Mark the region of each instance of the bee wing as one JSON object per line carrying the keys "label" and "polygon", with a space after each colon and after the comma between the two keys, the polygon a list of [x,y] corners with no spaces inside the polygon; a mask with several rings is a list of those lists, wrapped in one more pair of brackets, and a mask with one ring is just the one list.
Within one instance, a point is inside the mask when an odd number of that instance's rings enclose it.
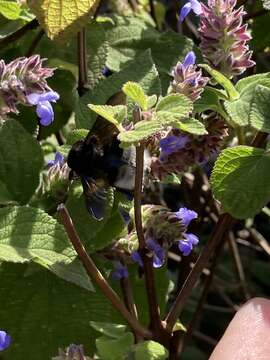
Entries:
{"label": "bee wing", "polygon": [[85,197],[86,207],[89,212],[96,220],[101,221],[104,217],[106,212],[107,198],[107,190],[105,182],[103,179],[94,180],[93,178],[81,177],[81,180]]}

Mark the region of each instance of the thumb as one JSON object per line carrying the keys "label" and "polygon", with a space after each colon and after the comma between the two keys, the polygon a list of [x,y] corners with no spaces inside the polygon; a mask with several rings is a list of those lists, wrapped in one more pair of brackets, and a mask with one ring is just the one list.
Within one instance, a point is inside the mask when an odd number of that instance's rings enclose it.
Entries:
{"label": "thumb", "polygon": [[270,301],[262,298],[254,298],[243,305],[233,318],[222,338],[214,350],[209,360],[270,360]]}

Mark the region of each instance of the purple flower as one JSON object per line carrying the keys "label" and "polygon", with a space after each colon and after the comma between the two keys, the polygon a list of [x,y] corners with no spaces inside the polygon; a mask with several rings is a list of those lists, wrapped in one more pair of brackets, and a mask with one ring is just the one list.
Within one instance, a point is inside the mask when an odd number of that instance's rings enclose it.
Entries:
{"label": "purple flower", "polygon": [[198,216],[198,215],[195,211],[187,209],[188,208],[181,208],[175,213],[176,215],[187,228],[189,224],[192,220],[197,218]]}
{"label": "purple flower", "polygon": [[186,56],[182,64],[183,67],[186,68],[189,66],[194,65],[195,65],[196,60],[196,56],[194,52],[192,51],[190,51]]}
{"label": "purple flower", "polygon": [[178,245],[179,249],[183,254],[184,256],[188,256],[191,252],[194,246],[198,244],[199,242],[199,238],[195,235],[191,233],[185,233],[185,239],[181,240],[178,241]]}
{"label": "purple flower", "polygon": [[123,265],[123,264],[118,261],[119,262],[115,262],[114,265],[116,270],[112,272],[112,279],[115,280],[119,280],[123,278],[127,278],[128,276],[128,271],[127,267]]}
{"label": "purple flower", "polygon": [[0,351],[2,351],[9,347],[11,343],[11,338],[4,330],[0,330]]}
{"label": "purple flower", "polygon": [[183,22],[185,18],[190,12],[192,10],[196,15],[200,15],[202,12],[202,8],[200,2],[196,0],[191,0],[185,4],[182,8],[180,12],[180,21]]}
{"label": "purple flower", "polygon": [[243,6],[236,8],[237,0],[208,0],[207,5],[202,4],[202,11],[198,31],[200,35],[201,39],[200,47],[204,58],[211,66],[225,75],[230,78],[243,73],[246,69],[255,65],[255,61],[251,60],[252,53],[249,49],[248,43],[251,37],[246,24],[243,24],[243,16],[246,14]]}
{"label": "purple flower", "polygon": [[146,243],[149,250],[151,250],[153,254],[153,266],[154,268],[158,268],[162,266],[164,264],[165,260],[165,252],[163,248],[155,241],[153,239],[149,239]]}
{"label": "purple flower", "polygon": [[188,137],[183,135],[181,136],[170,135],[160,140],[159,144],[161,149],[161,152],[160,159],[164,158],[164,154],[166,156],[171,154],[183,148],[186,144],[188,140]]}
{"label": "purple flower", "polygon": [[196,60],[196,56],[194,52],[190,50],[187,54],[183,62],[178,62],[172,71],[173,81],[171,82],[171,86],[169,91],[172,93],[178,93],[183,94],[193,101],[197,100],[204,89],[204,88],[209,80],[209,78],[202,76],[202,70],[197,70]]}
{"label": "purple flower", "polygon": [[58,93],[53,91],[49,91],[41,94],[37,93],[33,93],[27,96],[27,99],[29,103],[33,105],[37,105],[36,112],[40,119],[40,123],[44,126],[48,126],[49,125],[53,122],[54,118],[54,114],[53,109],[50,102],[55,102],[60,98]]}
{"label": "purple flower", "polygon": [[64,157],[61,153],[57,152],[56,151],[54,160],[51,160],[47,162],[47,166],[49,167],[59,164],[60,166],[63,165],[64,161],[65,161]]}
{"label": "purple flower", "polygon": [[133,261],[138,263],[139,265],[139,266],[143,267],[143,263],[140,253],[138,251],[134,251],[131,255],[131,257]]}
{"label": "purple flower", "polygon": [[[152,252],[153,260],[153,266],[154,268],[158,268],[162,266],[164,264],[165,260],[165,250],[155,241],[152,239],[150,239],[146,241],[146,242],[148,249]],[[140,254],[138,251],[134,251],[131,255],[131,257],[133,261],[138,263],[142,268],[143,266],[143,262]]]}

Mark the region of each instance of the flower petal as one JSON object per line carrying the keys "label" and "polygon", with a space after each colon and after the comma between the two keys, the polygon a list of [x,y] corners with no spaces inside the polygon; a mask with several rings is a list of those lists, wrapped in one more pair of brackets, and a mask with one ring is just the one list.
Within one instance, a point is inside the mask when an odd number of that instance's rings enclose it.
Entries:
{"label": "flower petal", "polygon": [[188,208],[180,208],[178,212],[175,213],[177,217],[181,220],[183,224],[187,227],[192,220],[197,218],[198,216],[198,215],[195,211],[187,209]]}
{"label": "flower petal", "polygon": [[36,105],[38,104],[40,100],[40,95],[42,95],[37,93],[33,93],[28,95],[27,94],[27,99],[30,104],[32,105]]}
{"label": "flower petal", "polygon": [[11,343],[11,339],[10,335],[7,334],[4,330],[0,330],[0,351],[2,351],[9,347]]}
{"label": "flower petal", "polygon": [[189,13],[191,10],[191,3],[189,2],[185,4],[182,8],[180,12],[180,21],[183,22],[185,18]]}
{"label": "flower petal", "polygon": [[193,246],[198,244],[199,243],[199,239],[195,234],[189,233],[185,233],[185,238],[186,238],[188,242],[190,242]]}
{"label": "flower petal", "polygon": [[191,0],[191,7],[194,12],[196,15],[200,15],[202,12],[202,7],[200,2],[196,0]]}
{"label": "flower petal", "polygon": [[138,251],[134,251],[131,255],[131,257],[133,261],[138,263],[142,268],[143,266],[143,262],[141,256]]}
{"label": "flower petal", "polygon": [[188,256],[191,252],[193,248],[192,244],[185,240],[181,240],[179,241],[178,242],[178,247],[181,252],[182,252],[183,256]]}
{"label": "flower petal", "polygon": [[190,51],[186,56],[182,65],[186,68],[187,67],[191,65],[194,65],[196,61],[196,56],[194,52],[192,51]]}
{"label": "flower petal", "polygon": [[54,91],[48,91],[50,92],[46,92],[42,94],[40,94],[39,99],[40,102],[43,101],[55,102],[55,101],[59,100],[60,97],[58,93]]}
{"label": "flower petal", "polygon": [[38,103],[36,111],[38,116],[40,117],[40,122],[43,126],[47,126],[51,124],[53,122],[54,118],[54,113],[51,105],[49,101],[46,101]]}

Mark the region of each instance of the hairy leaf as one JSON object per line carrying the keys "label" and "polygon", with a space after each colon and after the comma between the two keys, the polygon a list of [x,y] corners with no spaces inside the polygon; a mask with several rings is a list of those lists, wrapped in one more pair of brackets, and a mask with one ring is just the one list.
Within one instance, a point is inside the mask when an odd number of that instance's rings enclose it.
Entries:
{"label": "hairy leaf", "polygon": [[27,2],[30,8],[36,16],[41,25],[50,39],[62,39],[67,38],[79,31],[87,22],[89,18],[93,14],[99,3],[99,0],[79,0],[81,1],[73,0],[66,1],[58,0],[28,0]]}
{"label": "hairy leaf", "polygon": [[109,106],[111,105],[99,105],[89,104],[89,108],[97,114],[101,116],[113,124],[120,130],[120,125],[122,121],[126,118],[127,114],[127,107],[123,105]]}
{"label": "hairy leaf", "polygon": [[148,105],[148,101],[147,97],[142,88],[138,83],[128,81],[125,85],[124,85],[122,89],[125,94],[142,108],[142,110],[147,110]]}
{"label": "hairy leaf", "polygon": [[154,341],[145,341],[135,346],[135,360],[163,360],[167,359],[168,353],[167,349],[162,345]]}
{"label": "hairy leaf", "polygon": [[0,260],[4,261],[21,263],[26,262],[33,261],[47,268],[63,279],[72,282],[89,290],[93,290],[92,286],[81,264],[75,261],[76,255],[75,251],[69,241],[63,227],[53,218],[40,209],[23,206],[21,207],[16,206],[12,207],[0,208]]}
{"label": "hairy leaf", "polygon": [[194,118],[188,118],[184,119],[180,119],[182,120],[178,122],[176,127],[183,131],[193,134],[198,135],[204,135],[208,133],[203,123],[202,123],[198,120]]}
{"label": "hairy leaf", "polygon": [[253,97],[253,101],[251,105],[250,121],[250,125],[257,130],[265,132],[270,133],[270,88],[260,85],[258,85],[255,89],[254,95]]}
{"label": "hairy leaf", "polygon": [[16,201],[22,204],[26,204],[34,193],[39,184],[39,174],[43,164],[43,158],[42,151],[37,141],[15,120],[8,120],[4,124],[0,129],[0,181],[4,184],[6,189],[10,195],[10,201]]}
{"label": "hairy leaf", "polygon": [[200,64],[200,68],[201,67],[207,71],[213,78],[216,82],[222,86],[226,91],[230,100],[234,100],[238,98],[239,98],[239,94],[237,90],[229,79],[227,78],[221,73],[216,70],[211,68],[209,65],[205,64]]}
{"label": "hairy leaf", "polygon": [[115,94],[119,92],[124,84],[128,81],[134,81],[139,83],[148,96],[149,95],[155,94],[159,95],[161,91],[158,75],[155,65],[153,63],[150,52],[146,51],[133,62],[129,64],[122,70],[118,73],[116,73],[104,80],[99,82],[95,88],[91,91],[88,91],[84,96],[79,99],[76,110],[76,123],[78,127],[91,129],[95,122],[97,116],[89,111],[87,104],[91,103],[99,105],[103,105]]}
{"label": "hairy leaf", "polygon": [[261,210],[264,205],[270,200],[270,154],[261,149],[245,146],[238,146],[233,148],[228,148],[223,151],[216,162],[211,178],[212,187],[214,196],[221,202],[223,210],[229,213],[236,218],[241,219],[252,217]]}

